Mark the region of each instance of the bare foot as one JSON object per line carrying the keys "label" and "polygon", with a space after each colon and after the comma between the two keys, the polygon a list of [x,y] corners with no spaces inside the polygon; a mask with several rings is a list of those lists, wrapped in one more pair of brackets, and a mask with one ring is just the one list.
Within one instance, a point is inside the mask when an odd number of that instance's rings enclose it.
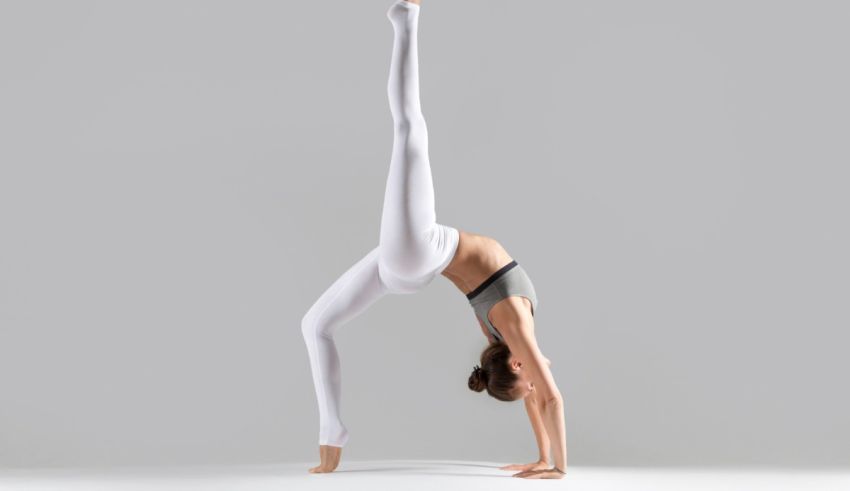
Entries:
{"label": "bare foot", "polygon": [[309,469],[309,473],[328,473],[334,471],[337,467],[339,463],[342,447],[339,447],[327,445],[320,445],[320,454],[321,464],[315,467]]}

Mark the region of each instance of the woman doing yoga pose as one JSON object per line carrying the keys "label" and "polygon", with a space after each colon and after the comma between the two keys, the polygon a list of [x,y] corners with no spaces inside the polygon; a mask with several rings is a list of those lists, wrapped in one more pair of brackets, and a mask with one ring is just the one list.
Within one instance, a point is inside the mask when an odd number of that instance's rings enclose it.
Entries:
{"label": "woman doing yoga pose", "polygon": [[[520,470],[516,477],[559,478],[564,474],[567,459],[562,397],[549,368],[549,362],[540,351],[535,338],[533,317],[538,302],[532,283],[524,270],[496,240],[436,222],[434,192],[428,150],[428,132],[420,104],[417,41],[420,1],[396,0],[386,13],[395,31],[388,85],[388,99],[394,123],[394,140],[382,211],[379,244],[342,274],[313,304],[302,319],[302,332],[308,351],[319,410],[319,439],[321,463],[309,472],[331,472],[338,466],[341,450],[350,436],[340,417],[341,376],[339,358],[333,338],[335,329],[354,318],[385,294],[409,294],[421,290],[439,274],[452,281],[469,300],[483,333],[490,340],[468,380],[470,390],[483,391],[501,401],[524,400],[540,451],[540,459],[530,464],[504,466],[504,470]],[[548,467],[551,443],[554,467]]]}

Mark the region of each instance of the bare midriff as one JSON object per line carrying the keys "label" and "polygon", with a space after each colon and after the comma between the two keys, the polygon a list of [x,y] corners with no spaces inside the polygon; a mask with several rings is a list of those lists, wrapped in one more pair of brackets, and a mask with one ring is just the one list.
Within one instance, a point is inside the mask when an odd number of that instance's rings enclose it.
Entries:
{"label": "bare midriff", "polygon": [[[465,231],[459,229],[459,242],[454,257],[441,274],[446,277],[465,295],[473,290],[504,265],[510,263],[513,259],[498,241],[490,237]],[[530,301],[523,297],[509,297],[498,303],[508,302],[512,304],[525,305],[525,308],[530,310],[531,306]]]}

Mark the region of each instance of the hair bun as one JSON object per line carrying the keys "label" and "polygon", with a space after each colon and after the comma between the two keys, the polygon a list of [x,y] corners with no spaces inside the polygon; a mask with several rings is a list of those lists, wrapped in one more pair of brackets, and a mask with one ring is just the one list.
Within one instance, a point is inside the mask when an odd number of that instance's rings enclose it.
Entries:
{"label": "hair bun", "polygon": [[468,381],[468,386],[472,391],[480,392],[484,390],[487,386],[487,374],[479,365],[475,365],[471,374]]}

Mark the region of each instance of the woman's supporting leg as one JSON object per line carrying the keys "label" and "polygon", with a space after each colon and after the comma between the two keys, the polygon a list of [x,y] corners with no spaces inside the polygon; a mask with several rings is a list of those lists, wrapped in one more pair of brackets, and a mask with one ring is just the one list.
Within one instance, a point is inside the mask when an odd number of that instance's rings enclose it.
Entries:
{"label": "woman's supporting leg", "polygon": [[394,38],[388,85],[388,97],[394,124],[394,141],[383,206],[380,233],[381,269],[388,268],[387,281],[391,278],[418,279],[445,267],[451,259],[457,246],[457,229],[436,224],[435,196],[428,152],[428,131],[420,103],[418,49],[418,29],[420,6],[403,0],[399,0],[390,6],[387,15],[394,29]]}
{"label": "woman's supporting leg", "polygon": [[357,316],[388,292],[378,273],[378,260],[380,247],[376,247],[359,260],[330,285],[327,289],[314,303],[302,318],[302,333],[307,347],[319,410],[319,444],[343,447],[348,439],[348,432],[340,417],[341,377],[340,362],[333,335],[337,328]]}

